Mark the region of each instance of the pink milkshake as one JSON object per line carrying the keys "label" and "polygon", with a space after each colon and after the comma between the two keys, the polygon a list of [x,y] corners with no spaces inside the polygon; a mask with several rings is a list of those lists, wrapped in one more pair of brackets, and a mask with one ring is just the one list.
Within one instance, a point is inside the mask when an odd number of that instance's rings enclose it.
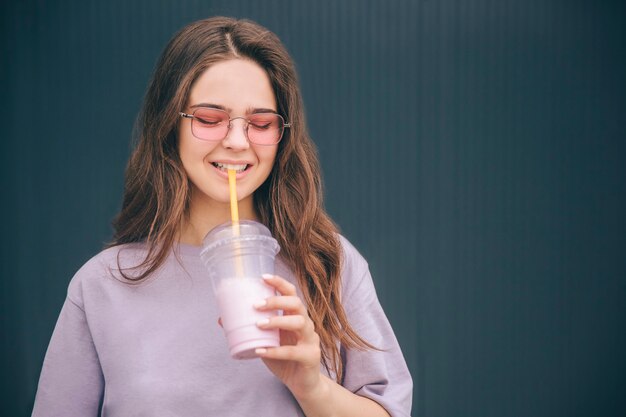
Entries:
{"label": "pink milkshake", "polygon": [[235,278],[221,279],[216,294],[223,327],[227,338],[231,356],[237,359],[253,358],[257,356],[254,352],[255,348],[280,346],[278,329],[270,330],[259,329],[256,324],[259,320],[276,316],[274,311],[259,311],[252,306],[261,300],[274,295],[274,290],[259,278]]}
{"label": "pink milkshake", "polygon": [[280,345],[279,330],[262,330],[256,324],[259,320],[275,316],[277,311],[258,311],[253,305],[275,294],[273,287],[265,284],[261,277],[265,273],[274,274],[274,257],[280,248],[278,244],[264,225],[253,221],[240,221],[235,228],[230,222],[217,227],[209,232],[203,242],[203,248],[200,255],[211,278],[223,326],[227,338],[231,356],[236,359],[245,359],[257,357],[254,350],[261,347],[272,347]]}

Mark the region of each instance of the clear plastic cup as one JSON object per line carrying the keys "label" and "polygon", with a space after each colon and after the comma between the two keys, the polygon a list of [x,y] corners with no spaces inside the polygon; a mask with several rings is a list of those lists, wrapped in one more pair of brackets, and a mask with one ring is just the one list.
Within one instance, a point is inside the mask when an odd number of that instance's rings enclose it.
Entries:
{"label": "clear plastic cup", "polygon": [[246,220],[238,222],[238,229],[230,222],[220,225],[209,232],[203,240],[203,248],[200,255],[211,278],[231,356],[236,359],[248,359],[257,357],[255,348],[280,346],[279,333],[278,329],[270,330],[259,329],[256,324],[259,320],[275,316],[275,311],[262,312],[254,308],[254,304],[275,294],[274,289],[263,281],[262,274],[274,274],[274,261],[280,247],[267,228],[260,223]]}

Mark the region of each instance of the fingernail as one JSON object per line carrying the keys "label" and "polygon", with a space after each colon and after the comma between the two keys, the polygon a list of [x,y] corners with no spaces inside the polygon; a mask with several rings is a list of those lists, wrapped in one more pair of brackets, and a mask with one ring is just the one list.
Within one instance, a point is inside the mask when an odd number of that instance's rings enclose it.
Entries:
{"label": "fingernail", "polygon": [[257,326],[264,326],[268,324],[269,324],[269,319],[265,318],[267,319],[262,319],[256,322]]}
{"label": "fingernail", "polygon": [[267,280],[268,279],[274,278],[273,277],[273,275],[271,274],[264,274],[263,273],[262,278]]}
{"label": "fingernail", "polygon": [[261,355],[266,353],[267,351],[267,349],[263,348],[259,348],[255,349],[255,351],[256,354],[261,354]]}
{"label": "fingernail", "polygon": [[256,308],[260,308],[268,304],[266,300],[260,300],[253,304],[254,307]]}

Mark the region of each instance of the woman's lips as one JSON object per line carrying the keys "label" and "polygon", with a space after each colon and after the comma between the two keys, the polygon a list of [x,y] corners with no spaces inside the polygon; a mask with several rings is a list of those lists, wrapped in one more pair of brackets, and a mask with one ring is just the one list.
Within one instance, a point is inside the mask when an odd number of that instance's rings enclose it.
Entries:
{"label": "woman's lips", "polygon": [[243,172],[243,171],[250,165],[246,163],[236,164],[224,163],[216,162],[212,162],[212,165],[219,169],[224,171],[227,172],[227,170],[232,169],[239,173]]}
{"label": "woman's lips", "polygon": [[227,179],[228,177],[228,169],[234,169],[236,172],[236,178],[239,179],[245,176],[249,171],[252,165],[247,163],[235,163],[215,162],[211,162],[211,166],[216,170],[219,175]]}

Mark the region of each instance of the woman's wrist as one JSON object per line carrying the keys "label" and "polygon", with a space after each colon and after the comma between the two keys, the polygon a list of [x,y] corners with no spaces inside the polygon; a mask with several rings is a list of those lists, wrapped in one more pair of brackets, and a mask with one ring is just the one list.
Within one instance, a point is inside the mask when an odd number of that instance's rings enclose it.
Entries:
{"label": "woman's wrist", "polygon": [[389,413],[379,404],[371,399],[360,396],[349,391],[342,386],[326,376],[320,373],[319,383],[305,393],[299,395],[293,394],[307,417],[335,417],[352,416],[356,415],[364,417],[390,417]]}
{"label": "woman's wrist", "polygon": [[301,393],[292,393],[305,413],[306,417],[332,417],[333,415],[332,387],[330,385],[335,383],[320,372],[318,383],[313,387]]}
{"label": "woman's wrist", "polygon": [[316,382],[307,388],[299,391],[291,390],[292,393],[297,400],[308,401],[318,401],[323,400],[329,395],[330,391],[328,384],[330,380],[326,377],[320,372]]}

